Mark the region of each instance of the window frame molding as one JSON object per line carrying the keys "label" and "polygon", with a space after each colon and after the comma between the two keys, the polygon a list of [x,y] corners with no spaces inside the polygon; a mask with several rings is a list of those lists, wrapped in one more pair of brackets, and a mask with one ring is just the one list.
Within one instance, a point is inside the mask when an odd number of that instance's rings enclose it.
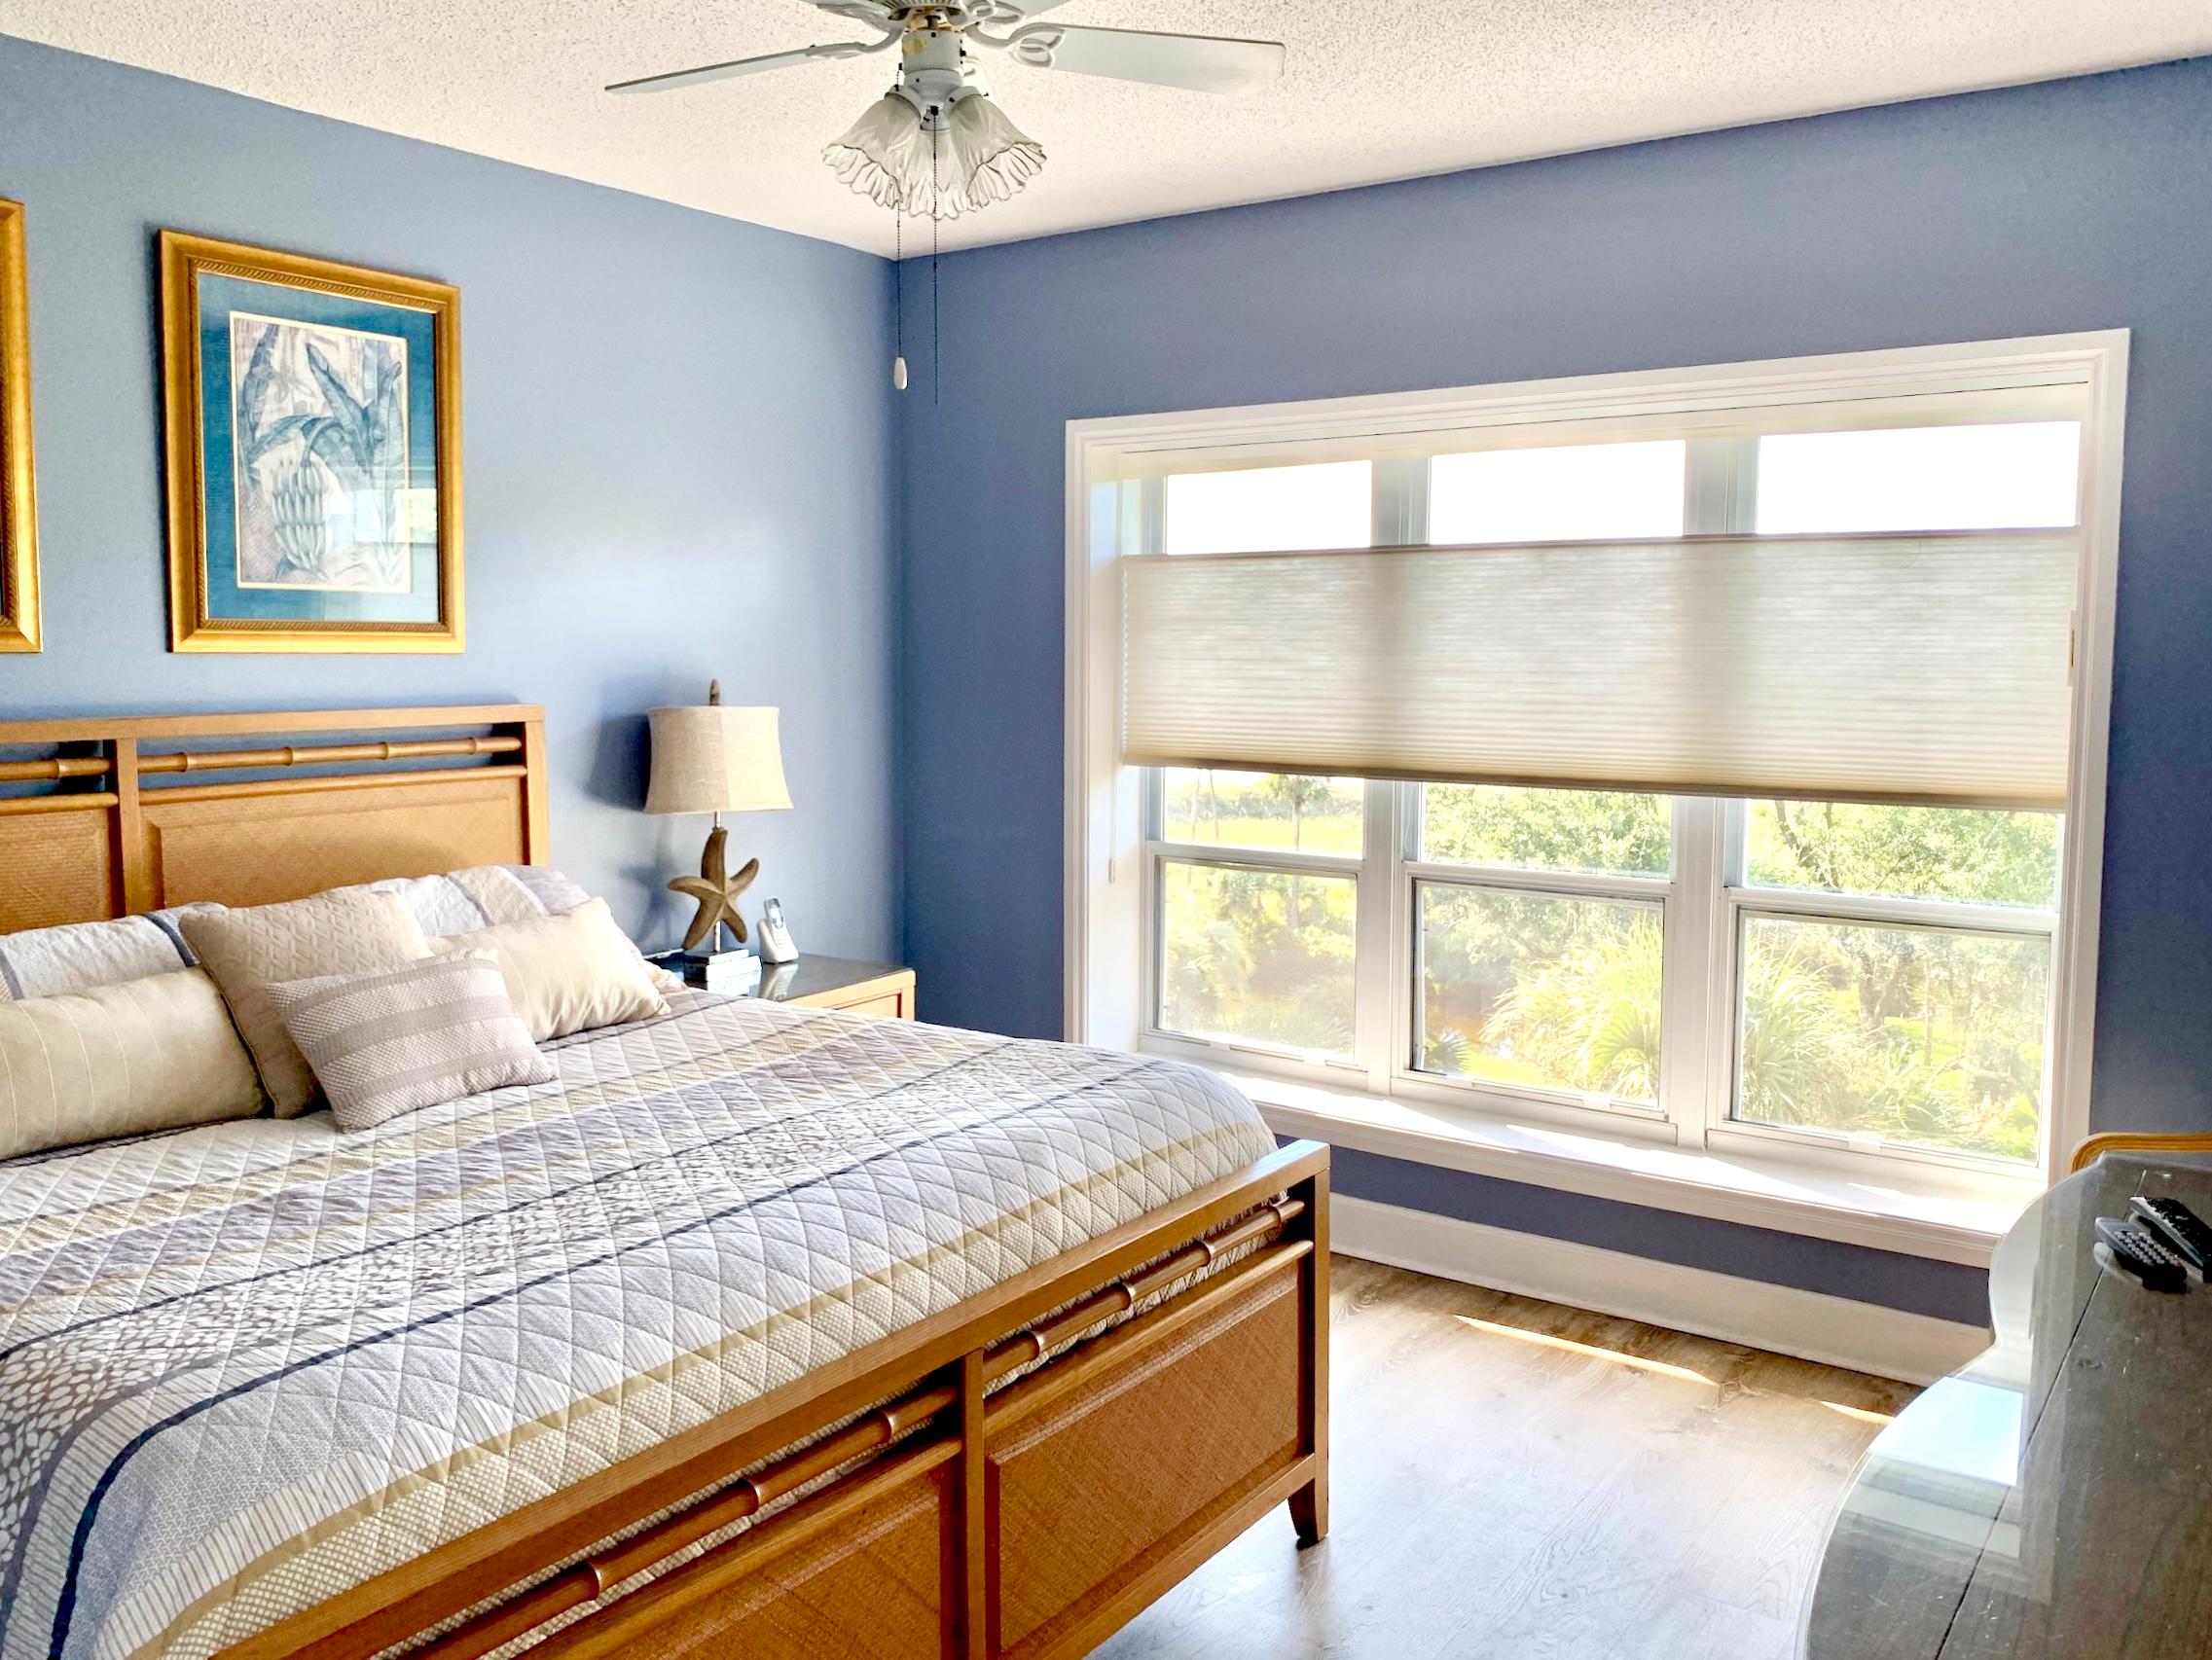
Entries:
{"label": "window frame molding", "polygon": [[[1410,451],[1427,434],[1556,421],[1627,433],[1684,414],[1720,426],[1736,405],[1856,400],[2075,382],[2086,388],[2066,824],[2051,968],[2051,1033],[2043,1171],[2026,1178],[1995,1178],[1945,1156],[1890,1147],[1877,1160],[1804,1144],[1786,1131],[1708,1122],[1705,1153],[1738,1171],[1748,1163],[1839,1172],[1875,1163],[1929,1189],[2016,1207],[2064,1173],[2072,1146],[2087,1136],[2129,332],[2115,330],[1399,393],[1073,420],[1066,428],[1064,1017],[1068,1040],[1162,1053],[1312,1087],[1315,1069],[1292,1060],[1148,1032],[1154,975],[1140,916],[1156,901],[1146,787],[1118,759],[1121,551],[1157,545],[1160,491],[1121,489],[1124,479],[1157,471],[1160,453],[1207,450],[1225,462],[1316,458],[1309,451],[1372,440],[1377,452],[1376,545],[1418,541],[1421,528],[1386,482],[1395,438]],[[1393,966],[1410,951],[1408,909],[1421,869],[1391,845],[1404,814],[1378,815],[1371,782],[1358,929],[1387,937]],[[1340,1066],[1322,1086],[1455,1112],[1541,1125],[1552,1115],[1521,1097],[1491,1099],[1462,1083],[1415,1076],[1396,1062],[1385,1069]],[[1729,926],[1744,910],[1818,908],[1776,889],[1693,895],[1685,886],[1738,868],[1741,849],[1684,848],[1679,814],[1674,887],[1686,917],[1700,904]],[[1625,1107],[1599,1115],[1577,1104],[1556,1115],[1584,1137],[1617,1134],[1629,1145],[1672,1144],[1672,1121]],[[1547,1185],[1617,1192],[1618,1171],[1582,1181],[1572,1159],[1531,1160],[1524,1178]],[[1698,516],[1748,517],[1750,502],[1733,481],[1692,481],[1712,495]],[[1733,944],[1715,936],[1689,953],[1722,996]],[[1363,1005],[1356,1018],[1409,1028],[1408,985],[1383,1010]],[[1914,1237],[1909,1222],[1879,1229],[1888,1249]],[[1702,1076],[1733,1060],[1716,1053],[1690,1062]],[[1547,886],[1544,876],[1499,873],[1516,887]],[[1835,897],[1845,916],[1881,902]],[[1955,1229],[1944,1229],[1941,1252],[1956,1258]],[[1240,849],[1207,848],[1208,854],[1239,863]]]}

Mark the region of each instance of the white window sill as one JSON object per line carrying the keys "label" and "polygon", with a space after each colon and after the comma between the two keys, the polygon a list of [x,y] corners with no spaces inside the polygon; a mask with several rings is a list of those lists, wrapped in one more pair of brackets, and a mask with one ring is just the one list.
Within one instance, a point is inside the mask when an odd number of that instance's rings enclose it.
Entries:
{"label": "white window sill", "polygon": [[1220,1068],[1255,1101],[1270,1128],[1280,1135],[1315,1138],[1365,1152],[1631,1204],[1983,1268],[1996,1243],[2043,1189],[2039,1179],[1989,1179],[1972,1196],[1933,1193],[1776,1157],[1722,1154],[1622,1141],[1549,1126],[1523,1124]]}

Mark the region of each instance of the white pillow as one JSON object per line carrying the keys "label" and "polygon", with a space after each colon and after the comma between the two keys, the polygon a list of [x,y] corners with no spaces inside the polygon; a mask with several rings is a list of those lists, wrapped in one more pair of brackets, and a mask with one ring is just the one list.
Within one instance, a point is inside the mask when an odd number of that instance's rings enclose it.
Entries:
{"label": "white pillow", "polygon": [[558,870],[529,866],[482,866],[428,877],[391,880],[365,884],[365,890],[398,894],[427,936],[451,935],[548,916],[563,915],[584,904],[590,895],[578,884]]}
{"label": "white pillow", "polygon": [[110,920],[62,925],[0,935],[0,1003],[82,992],[196,966],[197,961],[179,931],[177,919],[189,913],[223,909],[213,905],[193,905]]}

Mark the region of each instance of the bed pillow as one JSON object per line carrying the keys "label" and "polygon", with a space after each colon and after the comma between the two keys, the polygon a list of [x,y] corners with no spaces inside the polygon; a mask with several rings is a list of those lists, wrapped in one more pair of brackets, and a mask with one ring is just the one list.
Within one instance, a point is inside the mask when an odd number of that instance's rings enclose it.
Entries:
{"label": "bed pillow", "polygon": [[[583,887],[559,870],[538,866],[505,865],[467,868],[431,881],[459,889],[483,916],[483,924],[462,923],[454,927],[437,926],[417,912],[427,934],[438,935],[468,931],[474,926],[514,923],[571,914],[593,900]],[[652,987],[662,993],[685,989],[683,978],[647,961],[644,972]]]}
{"label": "bed pillow", "polygon": [[293,1118],[310,1108],[316,1082],[270,996],[270,986],[303,979],[387,967],[430,956],[428,941],[404,903],[391,893],[342,889],[294,902],[185,916],[179,922],[187,942],[218,984],[255,1063],[275,1117]]}
{"label": "bed pillow", "polygon": [[196,966],[196,959],[180,934],[177,920],[188,912],[221,908],[202,904],[115,920],[49,927],[0,935],[0,1003],[81,992]]}
{"label": "bed pillow", "polygon": [[497,961],[489,950],[461,950],[362,972],[320,977],[270,986],[268,995],[331,1103],[340,1130],[366,1131],[407,1112],[498,1088],[554,1081],[556,1068],[535,1047],[506,990]]}
{"label": "bed pillow", "polygon": [[511,998],[536,1042],[667,1014],[668,1006],[637,949],[614,921],[605,901],[592,898],[565,914],[502,924],[433,941],[434,950],[481,949],[493,954]]}
{"label": "bed pillow", "polygon": [[201,969],[188,969],[145,976],[90,990],[0,1003],[0,1159],[59,1146],[253,1116],[265,1103],[254,1068],[212,979]]}
{"label": "bed pillow", "polygon": [[[368,890],[393,892],[401,897],[428,937],[453,937],[494,926],[566,915],[585,905],[593,896],[559,870],[534,866],[503,865],[472,867],[438,876],[393,880],[367,884]],[[663,992],[684,989],[682,978],[648,962],[645,972],[654,988]]]}
{"label": "bed pillow", "polygon": [[364,884],[366,890],[398,894],[429,937],[448,935],[568,913],[591,897],[582,887],[558,870],[528,866],[481,866],[423,878],[397,879]]}

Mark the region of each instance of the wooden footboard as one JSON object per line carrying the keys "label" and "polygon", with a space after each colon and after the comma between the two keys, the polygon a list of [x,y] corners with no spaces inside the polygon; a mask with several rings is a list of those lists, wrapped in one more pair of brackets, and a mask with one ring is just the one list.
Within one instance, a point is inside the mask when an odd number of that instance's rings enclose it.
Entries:
{"label": "wooden footboard", "polygon": [[[1299,1539],[1314,1542],[1327,1530],[1328,1149],[1303,1141],[993,1290],[230,1648],[224,1660],[370,1656],[488,1605],[418,1650],[442,1660],[471,1660],[552,1623],[533,1654],[551,1657],[746,1655],[748,1660],[816,1657],[1049,1660],[1087,1652],[1271,1508],[1287,1501]],[[778,1513],[700,1548],[779,1503]]]}

